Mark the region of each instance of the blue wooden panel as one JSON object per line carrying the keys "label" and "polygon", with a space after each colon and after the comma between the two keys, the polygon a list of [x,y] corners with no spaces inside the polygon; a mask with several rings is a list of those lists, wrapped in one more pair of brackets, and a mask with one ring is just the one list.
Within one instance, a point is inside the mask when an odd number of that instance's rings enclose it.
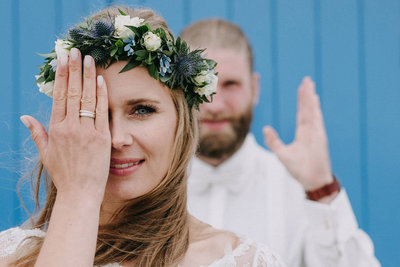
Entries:
{"label": "blue wooden panel", "polygon": [[186,23],[186,19],[185,12],[188,10],[185,10],[185,0],[176,0],[172,2],[170,1],[147,0],[144,5],[155,10],[159,14],[163,16],[172,32],[175,35],[179,35],[180,31],[182,30]]}
{"label": "blue wooden panel", "polygon": [[[328,1],[321,2],[320,11],[321,39],[320,43],[321,47],[321,67],[320,65],[321,77],[318,85],[321,95],[321,100],[330,146],[332,165],[333,170],[344,185],[349,195],[352,202],[354,211],[361,222],[361,205],[362,201],[361,194],[360,158],[359,119],[359,83],[357,33],[357,26],[356,22],[357,14],[357,5],[356,1],[341,0],[336,2]],[[345,148],[346,153],[343,153]]]}
{"label": "blue wooden panel", "polygon": [[[330,143],[333,167],[347,189],[361,226],[367,229],[374,241],[377,254],[384,266],[395,266],[400,260],[397,243],[400,238],[400,214],[394,211],[400,202],[398,191],[400,172],[400,120],[400,89],[400,2],[396,0],[349,0],[326,1],[312,0],[259,0],[250,2],[242,0],[201,1],[183,0],[160,1],[152,0],[123,1],[103,0],[71,0],[53,1],[3,0],[0,4],[0,21],[7,26],[0,29],[0,34],[7,41],[2,43],[4,64],[0,67],[0,72],[3,88],[0,100],[0,200],[2,204],[0,211],[0,230],[19,224],[25,217],[15,191],[16,180],[21,176],[13,170],[23,170],[24,142],[29,134],[17,118],[23,114],[34,114],[44,123],[48,118],[51,102],[47,97],[38,93],[34,77],[38,72],[36,65],[42,64],[42,59],[35,52],[47,52],[53,48],[55,39],[83,17],[113,3],[149,6],[163,15],[174,33],[179,33],[187,23],[207,17],[222,17],[237,23],[243,28],[251,41],[255,54],[255,68],[261,75],[261,94],[252,129],[258,141],[263,144],[261,129],[265,124],[271,124],[277,128],[285,142],[291,142],[294,136],[297,86],[304,75],[311,75],[317,82],[317,87],[321,97]],[[30,197],[26,194],[25,201]]]}
{"label": "blue wooden panel", "polygon": [[277,32],[277,47],[278,59],[277,74],[279,78],[277,87],[272,89],[277,90],[279,102],[279,117],[273,120],[279,124],[276,127],[281,136],[283,141],[287,143],[292,141],[294,137],[296,119],[297,101],[297,89],[304,75],[314,76],[315,72],[314,43],[314,17],[313,1],[309,0],[304,1],[277,1],[277,21],[278,25]]}
{"label": "blue wooden panel", "polygon": [[373,1],[367,0],[365,4],[365,39],[366,83],[366,103],[367,107],[366,114],[366,128],[368,133],[366,141],[368,146],[367,167],[369,181],[369,198],[370,232],[375,242],[377,254],[381,259],[384,266],[398,266],[400,259],[398,241],[400,237],[400,214],[397,210],[400,203],[399,189],[400,165],[400,104],[400,47],[399,43],[400,37],[400,1]]}
{"label": "blue wooden panel", "polygon": [[185,4],[188,11],[184,12],[190,12],[188,18],[188,23],[196,21],[202,19],[213,17],[218,17],[228,19],[228,11],[231,11],[228,7],[229,1],[202,0],[201,2],[190,0],[186,0],[187,3]]}
{"label": "blue wooden panel", "polygon": [[10,51],[16,51],[13,47],[15,39],[15,30],[19,26],[12,23],[18,11],[18,7],[10,1],[1,1],[0,6],[0,21],[1,25],[8,25],[0,28],[0,36],[2,36],[2,40],[8,40],[2,42],[1,49],[3,50],[2,57],[4,62],[0,70],[0,76],[3,85],[0,100],[0,131],[1,135],[0,142],[0,199],[1,206],[0,213],[0,230],[7,228],[13,225],[15,220],[15,213],[13,213],[17,200],[15,193],[15,182],[16,178],[12,171],[11,167],[14,163],[12,158],[13,154],[12,151],[15,150],[13,139],[13,128],[12,119],[13,107],[12,103],[13,99],[13,72],[14,68],[12,65],[13,55]]}
{"label": "blue wooden panel", "polygon": [[230,15],[230,19],[241,27],[249,39],[252,46],[254,57],[254,65],[255,71],[259,73],[260,77],[260,96],[259,103],[255,109],[254,118],[251,131],[255,134],[257,140],[260,144],[264,144],[264,139],[262,133],[263,126],[272,124],[273,108],[274,104],[272,92],[273,92],[273,74],[274,72],[272,44],[275,40],[272,35],[277,24],[273,20],[274,15],[269,1],[255,1],[251,7],[248,2],[242,1],[236,1],[230,5],[234,6],[228,9],[234,12]]}

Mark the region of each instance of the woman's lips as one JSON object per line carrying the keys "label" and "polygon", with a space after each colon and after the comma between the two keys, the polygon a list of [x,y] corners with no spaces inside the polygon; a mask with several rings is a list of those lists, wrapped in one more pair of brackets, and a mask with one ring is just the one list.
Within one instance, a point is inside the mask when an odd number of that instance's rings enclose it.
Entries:
{"label": "woman's lips", "polygon": [[140,159],[111,159],[110,166],[110,173],[119,176],[124,176],[128,175],[132,173],[136,170],[143,164],[144,160]]}

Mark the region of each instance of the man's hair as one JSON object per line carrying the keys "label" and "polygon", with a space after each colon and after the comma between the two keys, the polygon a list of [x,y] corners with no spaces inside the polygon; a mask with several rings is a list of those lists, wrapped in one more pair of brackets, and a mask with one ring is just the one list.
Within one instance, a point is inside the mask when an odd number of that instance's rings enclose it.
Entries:
{"label": "man's hair", "polygon": [[244,50],[247,54],[250,70],[253,71],[253,56],[251,47],[249,41],[240,27],[230,22],[221,19],[213,18],[211,19],[201,20],[190,25],[183,30],[180,36],[190,45],[193,50],[202,47],[207,48],[211,47],[227,49]]}

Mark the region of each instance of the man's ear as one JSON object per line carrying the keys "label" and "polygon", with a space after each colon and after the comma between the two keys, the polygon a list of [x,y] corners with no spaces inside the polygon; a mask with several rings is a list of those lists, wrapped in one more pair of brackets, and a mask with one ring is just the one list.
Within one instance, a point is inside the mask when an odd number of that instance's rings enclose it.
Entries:
{"label": "man's ear", "polygon": [[252,84],[253,102],[253,107],[254,107],[258,104],[259,100],[260,90],[260,77],[259,73],[253,72],[252,75]]}

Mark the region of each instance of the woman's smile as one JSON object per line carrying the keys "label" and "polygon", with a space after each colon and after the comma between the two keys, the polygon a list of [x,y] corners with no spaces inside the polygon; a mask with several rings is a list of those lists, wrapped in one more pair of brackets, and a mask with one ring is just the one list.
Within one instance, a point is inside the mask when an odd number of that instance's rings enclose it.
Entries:
{"label": "woman's smile", "polygon": [[113,158],[111,159],[110,168],[110,174],[116,175],[119,176],[125,176],[130,174],[137,170],[144,162],[146,160],[142,159],[136,159],[132,158],[130,159],[124,158],[126,159],[119,159]]}

